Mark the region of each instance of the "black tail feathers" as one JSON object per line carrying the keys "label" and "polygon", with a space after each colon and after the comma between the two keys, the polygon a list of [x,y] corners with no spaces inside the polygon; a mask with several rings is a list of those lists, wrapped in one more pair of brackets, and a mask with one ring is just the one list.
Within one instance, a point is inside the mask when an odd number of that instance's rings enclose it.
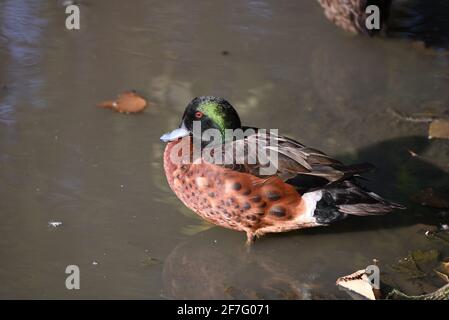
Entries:
{"label": "black tail feathers", "polygon": [[328,224],[341,219],[349,215],[365,216],[368,215],[379,215],[388,213],[398,209],[405,209],[405,207],[399,204],[391,202],[382,198],[378,195],[359,186],[354,181],[345,181],[340,184],[323,189],[322,190],[322,199],[317,203],[314,216],[319,224]]}

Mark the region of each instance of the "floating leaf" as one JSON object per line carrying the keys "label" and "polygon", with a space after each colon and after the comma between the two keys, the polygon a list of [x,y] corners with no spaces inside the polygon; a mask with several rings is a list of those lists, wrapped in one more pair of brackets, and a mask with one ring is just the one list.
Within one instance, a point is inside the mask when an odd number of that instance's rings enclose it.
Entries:
{"label": "floating leaf", "polygon": [[373,286],[366,273],[365,270],[359,270],[350,275],[339,278],[336,283],[338,286],[348,292],[353,298],[358,299],[376,300],[376,291]]}
{"label": "floating leaf", "polygon": [[136,92],[132,91],[128,91],[119,95],[115,101],[110,100],[102,102],[97,105],[98,107],[111,109],[117,112],[124,113],[137,113],[143,111],[147,105],[147,101],[143,97],[139,96]]}

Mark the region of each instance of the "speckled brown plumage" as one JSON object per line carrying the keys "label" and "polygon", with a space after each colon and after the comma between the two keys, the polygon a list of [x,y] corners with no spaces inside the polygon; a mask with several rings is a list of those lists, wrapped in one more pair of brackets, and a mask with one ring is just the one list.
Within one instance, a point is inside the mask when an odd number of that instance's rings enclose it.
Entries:
{"label": "speckled brown plumage", "polygon": [[368,32],[365,26],[365,22],[366,16],[365,9],[367,5],[367,0],[318,0],[318,1],[324,9],[324,12],[327,18],[338,26],[342,28],[347,31],[354,33],[362,33],[366,34]]}
{"label": "speckled brown plumage", "polygon": [[164,167],[168,183],[173,191],[184,204],[209,222],[227,228],[246,232],[250,242],[256,236],[260,236],[268,232],[280,232],[314,226],[318,224],[301,220],[301,214],[305,212],[304,203],[300,195],[293,186],[285,183],[277,176],[262,178],[246,173],[239,172],[220,166],[208,163],[174,164],[169,157],[173,147],[179,143],[190,143],[190,139],[178,140],[167,144],[164,155]]}

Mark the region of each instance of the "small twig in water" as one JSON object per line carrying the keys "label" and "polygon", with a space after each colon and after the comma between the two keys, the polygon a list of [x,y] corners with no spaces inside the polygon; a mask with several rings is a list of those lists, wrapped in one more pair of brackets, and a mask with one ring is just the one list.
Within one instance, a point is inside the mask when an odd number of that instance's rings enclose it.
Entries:
{"label": "small twig in water", "polygon": [[408,149],[409,154],[413,157],[419,157],[419,155],[412,150],[410,149]]}
{"label": "small twig in water", "polygon": [[423,156],[418,154],[412,150],[411,149],[407,149],[408,152],[412,158],[415,158],[430,162],[431,162],[431,160]]}

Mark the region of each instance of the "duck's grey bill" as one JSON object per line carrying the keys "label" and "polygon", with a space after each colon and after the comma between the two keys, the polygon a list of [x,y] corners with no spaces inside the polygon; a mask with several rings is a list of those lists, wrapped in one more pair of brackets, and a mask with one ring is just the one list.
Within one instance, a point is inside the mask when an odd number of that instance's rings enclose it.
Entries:
{"label": "duck's grey bill", "polygon": [[163,142],[167,142],[174,141],[178,139],[186,136],[190,134],[190,133],[186,128],[182,127],[174,130],[161,136],[160,138]]}

